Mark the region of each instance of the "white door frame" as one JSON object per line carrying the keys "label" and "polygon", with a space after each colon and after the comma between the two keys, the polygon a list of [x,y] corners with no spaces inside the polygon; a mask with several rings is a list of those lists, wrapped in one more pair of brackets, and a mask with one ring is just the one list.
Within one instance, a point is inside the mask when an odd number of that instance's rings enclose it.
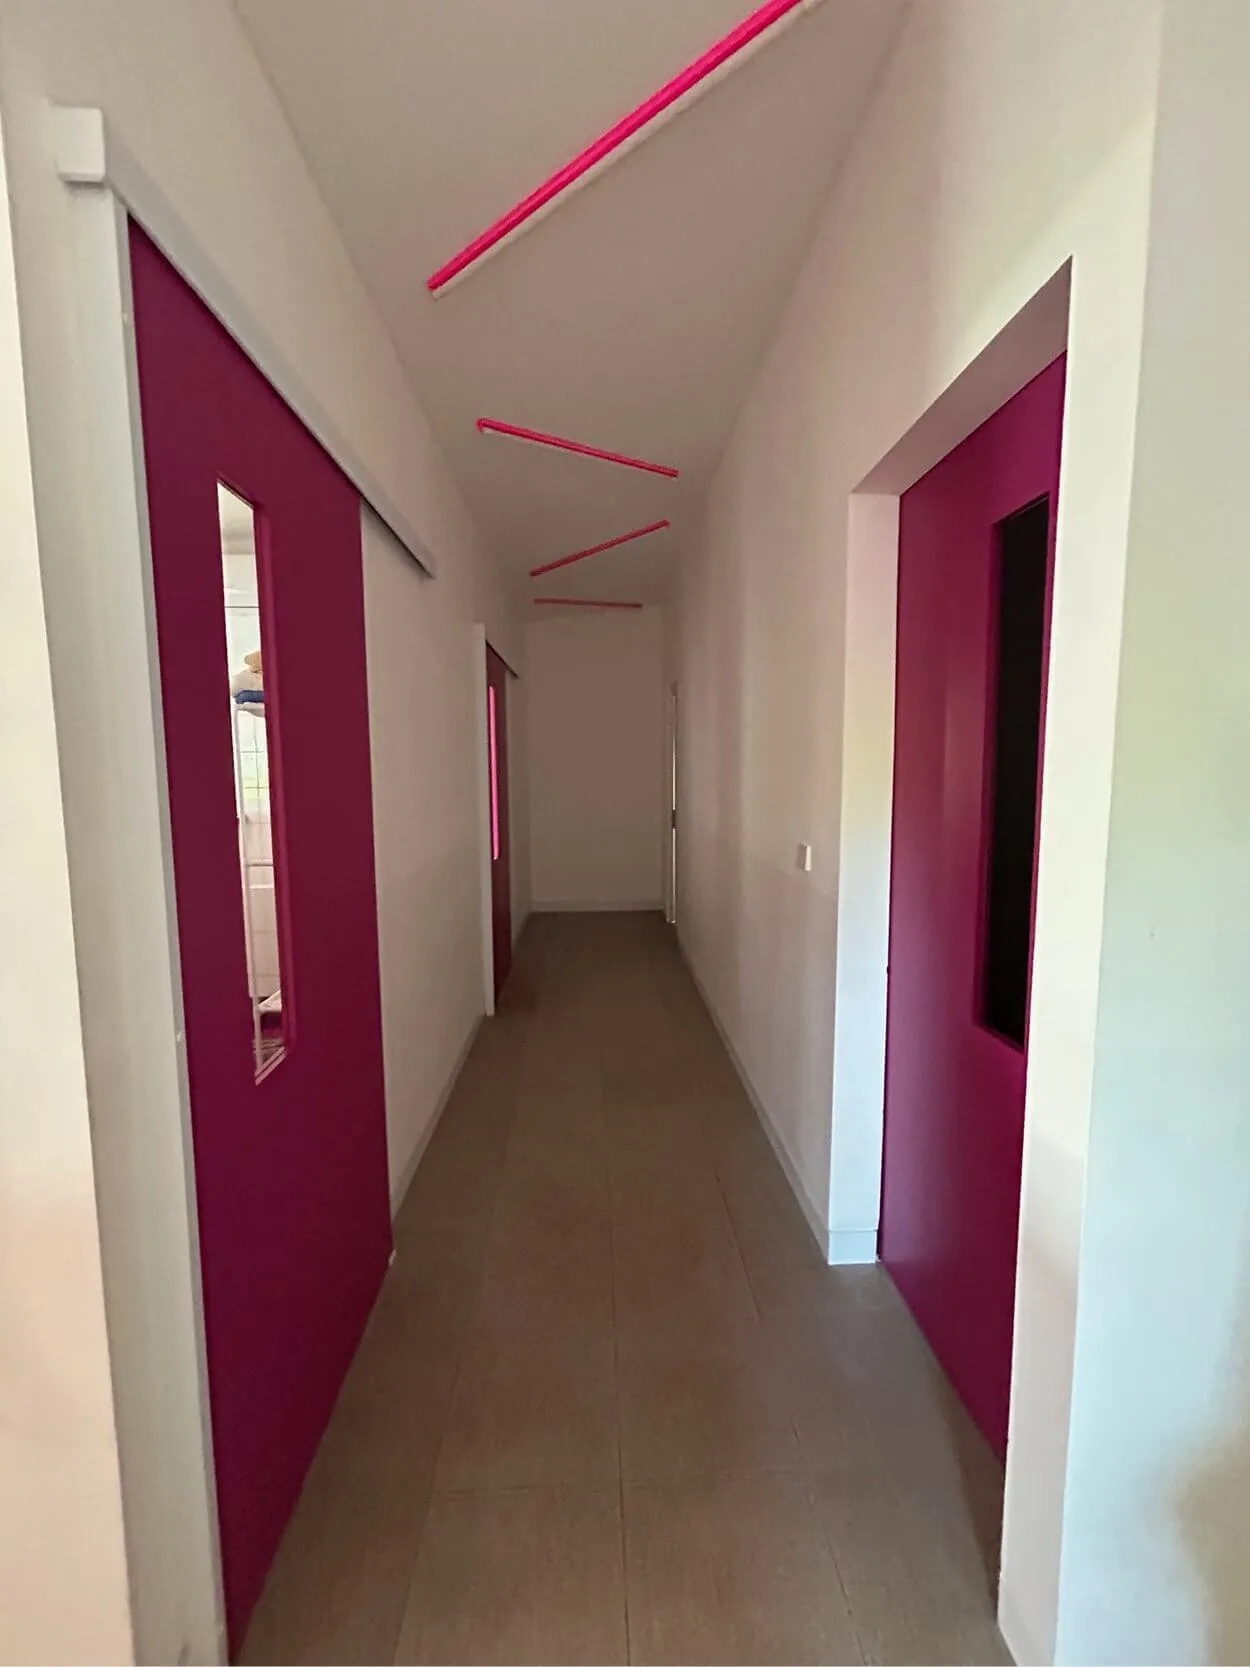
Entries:
{"label": "white door frame", "polygon": [[429,576],[436,570],[430,550],[168,200],[127,151],[98,108],[64,108],[52,112],[55,167],[68,192],[74,251],[72,280],[80,375],[77,408],[66,414],[66,446],[81,460],[84,506],[69,537],[61,538],[45,581],[49,618],[55,629],[58,724],[69,736],[61,757],[76,943],[136,1661],[227,1661],[178,937],[130,273],[129,219],[141,225]]}
{"label": "white door frame", "polygon": [[480,921],[484,1014],[489,1017],[495,1014],[491,816],[490,808],[489,729],[487,685],[488,667],[487,653],[488,641],[484,622],[472,626],[472,673],[474,682],[476,754],[477,758]]}
{"label": "white door frame", "polygon": [[[67,827],[90,828],[70,857],[91,1120],[136,1659],[227,1660],[181,979],[130,269],[128,201],[103,166],[104,125],[98,112],[60,112],[58,163],[70,189],[80,373],[78,420],[85,493],[92,509],[75,544],[62,549],[49,609],[61,622],[63,656],[74,640],[72,676],[60,678],[61,721],[72,716],[77,748],[62,772]],[[100,162],[94,176],[64,165],[63,141],[82,165],[85,136],[93,128]]]}

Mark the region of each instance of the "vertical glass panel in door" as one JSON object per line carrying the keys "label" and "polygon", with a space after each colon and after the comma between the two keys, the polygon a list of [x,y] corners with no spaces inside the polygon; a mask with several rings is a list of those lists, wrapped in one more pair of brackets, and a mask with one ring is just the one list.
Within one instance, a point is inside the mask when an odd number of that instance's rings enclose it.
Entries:
{"label": "vertical glass panel in door", "polygon": [[255,1067],[258,1076],[280,1060],[287,1041],[283,1007],[282,938],[270,772],[271,712],[266,703],[266,664],[262,649],[262,604],[254,506],[219,482],[217,490],[221,541],[230,719],[233,744],[242,902]]}

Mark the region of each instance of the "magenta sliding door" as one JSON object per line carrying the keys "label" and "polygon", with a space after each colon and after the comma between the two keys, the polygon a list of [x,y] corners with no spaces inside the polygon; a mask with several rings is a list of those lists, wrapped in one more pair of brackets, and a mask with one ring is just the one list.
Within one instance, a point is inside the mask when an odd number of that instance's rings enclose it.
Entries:
{"label": "magenta sliding door", "polygon": [[358,492],[141,230],[132,227],[131,254],[192,1122],[216,1483],[230,1642],[237,1647],[384,1275],[390,1241]]}

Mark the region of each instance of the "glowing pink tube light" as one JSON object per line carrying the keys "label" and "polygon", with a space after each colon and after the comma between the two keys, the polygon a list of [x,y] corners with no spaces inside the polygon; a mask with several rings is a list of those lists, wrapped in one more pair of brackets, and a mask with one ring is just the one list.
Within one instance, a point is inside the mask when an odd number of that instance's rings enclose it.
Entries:
{"label": "glowing pink tube light", "polygon": [[634,601],[604,600],[594,600],[574,598],[560,598],[542,597],[533,599],[535,606],[638,610],[645,606],[641,603]]}
{"label": "glowing pink tube light", "polygon": [[766,0],[744,20],[458,252],[426,281],[428,290],[436,294],[551,205],[554,200],[639,137],[641,132],[760,39],[765,33],[792,14],[813,4],[816,0]]}
{"label": "glowing pink tube light", "polygon": [[495,434],[551,447],[582,456],[652,473],[674,479],[679,478],[679,469],[602,449],[569,439],[488,418],[478,418],[476,425],[479,432]]}
{"label": "glowing pink tube light", "polygon": [[666,528],[670,526],[670,521],[666,518],[593,546],[531,569],[528,576],[535,578]]}

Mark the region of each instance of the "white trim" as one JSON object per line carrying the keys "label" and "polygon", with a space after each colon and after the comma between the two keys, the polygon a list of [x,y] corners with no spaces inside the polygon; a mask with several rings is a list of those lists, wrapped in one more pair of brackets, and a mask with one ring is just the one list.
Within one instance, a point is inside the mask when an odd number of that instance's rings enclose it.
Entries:
{"label": "white trim", "polygon": [[549,901],[532,903],[532,912],[541,914],[626,913],[663,913],[664,905],[661,898],[642,901],[624,901],[614,902],[592,901]]}
{"label": "white trim", "polygon": [[[837,939],[832,1067],[830,1169],[831,1218],[849,1214],[852,1234],[862,1229],[869,1211],[878,1212],[883,1172],[894,758],[899,498],[1067,348],[1072,262],[1065,261],[963,368],[878,461],[847,498],[847,542],[844,621],[845,658]],[[857,1200],[845,1204],[848,1168]]]}
{"label": "white trim", "polygon": [[446,1108],[477,1038],[484,1016],[480,1015],[474,1020],[467,1037],[447,1078],[434,1110],[413,1149],[400,1176],[391,1186],[391,1212],[392,1222],[397,1217],[424,1155]]}
{"label": "white trim", "polygon": [[63,106],[54,112],[55,156],[58,175],[70,188],[108,189],[157,245],[360,492],[427,576],[435,577],[437,564],[431,551],[298,371],[250,309],[197,236],[123,144],[100,108]]}
{"label": "white trim", "polygon": [[480,918],[484,1013],[487,1018],[495,1014],[493,927],[493,900],[491,866],[492,839],[491,834],[489,748],[487,689],[488,670],[486,626],[477,622],[472,628],[472,657],[476,722],[475,729],[477,760]]}
{"label": "white trim", "polygon": [[1013,1595],[1000,1583],[998,1614],[998,1627],[1009,1654],[1015,1663],[1042,1663],[1049,1659],[1051,1653],[1040,1648],[1028,1635],[1028,1629],[1013,1600]]}
{"label": "white trim", "polygon": [[[82,674],[60,680],[58,717],[73,737],[77,758],[62,772],[68,827],[79,830],[71,841],[71,880],[118,1433],[137,1660],[227,1660],[214,1470],[172,848],[126,213],[110,191],[75,192],[70,215],[75,256],[72,277],[80,372],[75,413],[92,515],[48,580],[60,654]],[[111,999],[120,978],[129,999]]]}
{"label": "white trim", "polygon": [[[840,1263],[859,1264],[876,1261],[876,1238],[874,1233],[830,1233],[826,1222],[808,1194],[780,1133],[767,1111],[747,1072],[721,1019],[679,936],[678,943],[685,964],[751,1103],[757,1117],[817,1244],[823,1259],[829,1264]],[[870,1241],[872,1254],[865,1254],[864,1239]]]}

